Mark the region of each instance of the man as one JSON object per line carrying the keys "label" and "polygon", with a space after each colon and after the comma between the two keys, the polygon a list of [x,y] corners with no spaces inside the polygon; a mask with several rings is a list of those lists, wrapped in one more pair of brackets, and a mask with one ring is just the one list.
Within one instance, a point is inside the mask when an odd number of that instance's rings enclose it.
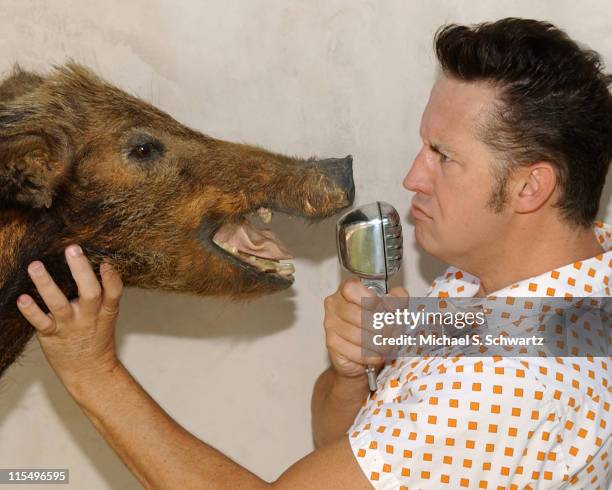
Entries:
{"label": "man", "polygon": [[[422,148],[403,184],[415,194],[412,207],[417,242],[429,253],[453,265],[443,277],[434,281],[429,296],[608,296],[612,260],[610,226],[592,226],[612,152],[612,102],[594,52],[584,52],[551,25],[523,20],[508,19],[471,29],[460,26],[446,28],[437,34],[436,49],[443,73],[433,89],[421,123]],[[578,488],[606,488],[610,480],[611,364],[608,360],[531,358],[399,359],[379,374],[378,390],[352,422],[367,393],[359,342],[360,298],[365,292],[357,283],[347,283],[327,302],[327,342],[334,366],[320,377],[314,395],[315,441],[323,445],[348,430],[354,455],[376,488],[557,488],[569,480]]]}
{"label": "man", "polygon": [[[114,343],[114,326],[122,287],[120,278],[107,264],[101,267],[102,287],[78,246],[70,246],[65,255],[79,289],[79,300],[70,304],[38,261],[27,268],[52,315],[45,315],[30,298],[22,294],[17,307],[36,328],[46,357],[72,396],[142,484],[151,488],[429,488],[558,488],[566,482],[578,488],[606,488],[610,477],[611,362],[606,358],[433,358],[398,359],[385,367],[378,377],[378,391],[369,398],[364,365],[382,363],[376,356],[362,357],[360,299],[372,294],[355,281],[347,281],[325,301],[325,328],[332,365],[318,380],[313,395],[313,424],[317,449],[287,470],[277,481],[268,484],[182,429],[147,395],[117,359]],[[415,193],[412,210],[417,241],[429,253],[453,265],[444,276],[434,281],[429,296],[532,296],[543,290],[554,296],[610,296],[612,234],[608,225],[593,225],[612,152],[612,99],[596,55],[580,48],[552,25],[518,18],[473,27],[447,26],[436,35],[436,50],[442,69],[422,118],[421,131],[423,146],[403,184]],[[407,296],[400,287],[392,295]]]}

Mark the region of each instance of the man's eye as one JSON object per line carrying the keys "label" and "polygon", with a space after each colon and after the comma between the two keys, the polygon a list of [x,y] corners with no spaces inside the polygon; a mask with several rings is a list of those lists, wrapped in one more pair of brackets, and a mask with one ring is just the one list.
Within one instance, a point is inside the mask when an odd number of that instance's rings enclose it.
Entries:
{"label": "man's eye", "polygon": [[429,147],[434,153],[438,155],[439,161],[441,163],[445,163],[452,160],[450,158],[439,150],[437,146],[433,145],[429,145]]}

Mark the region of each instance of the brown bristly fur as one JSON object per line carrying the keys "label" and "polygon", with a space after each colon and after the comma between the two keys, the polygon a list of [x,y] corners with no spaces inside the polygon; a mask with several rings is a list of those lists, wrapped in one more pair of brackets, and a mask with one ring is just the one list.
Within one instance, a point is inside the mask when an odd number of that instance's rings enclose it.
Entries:
{"label": "brown bristly fur", "polygon": [[[338,168],[348,169],[350,162],[345,159],[325,161],[307,160],[280,155],[252,146],[222,141],[190,129],[153,106],[109,84],[81,65],[70,62],[43,76],[16,67],[0,86],[0,376],[18,357],[34,331],[15,306],[18,294],[29,293],[43,306],[27,273],[28,263],[40,259],[70,299],[78,295],[62,252],[68,244],[79,243],[96,269],[103,260],[109,260],[121,274],[125,285],[202,295],[222,295],[232,297],[251,297],[288,287],[291,282],[275,274],[263,274],[212,245],[211,234],[224,222],[238,220],[245,214],[263,206],[312,219],[330,216],[352,202],[352,181],[338,179]],[[143,142],[155,150],[143,159],[133,154]]]}

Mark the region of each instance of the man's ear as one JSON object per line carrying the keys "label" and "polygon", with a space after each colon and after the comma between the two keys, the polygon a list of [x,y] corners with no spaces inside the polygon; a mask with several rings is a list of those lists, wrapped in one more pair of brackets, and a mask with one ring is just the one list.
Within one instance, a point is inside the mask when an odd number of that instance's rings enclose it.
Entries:
{"label": "man's ear", "polygon": [[525,213],[532,212],[538,209],[548,200],[555,190],[557,181],[556,173],[553,165],[546,161],[542,161],[517,169],[517,183],[519,190],[514,200],[514,206],[515,210],[521,213]]}
{"label": "man's ear", "polygon": [[50,207],[59,184],[67,172],[69,165],[71,149],[67,135],[52,118],[47,118],[46,127],[41,124],[41,117],[32,117],[36,111],[21,107],[12,107],[0,104],[0,208],[6,207],[23,206],[34,208]]}

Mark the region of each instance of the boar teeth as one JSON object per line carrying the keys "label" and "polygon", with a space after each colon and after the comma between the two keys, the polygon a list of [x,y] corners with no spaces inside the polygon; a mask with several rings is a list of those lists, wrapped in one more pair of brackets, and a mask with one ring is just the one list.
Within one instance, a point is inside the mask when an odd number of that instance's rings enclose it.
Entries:
{"label": "boar teeth", "polygon": [[262,221],[263,222],[267,224],[271,222],[272,217],[272,213],[270,209],[264,207],[260,207],[257,211],[257,212],[259,216]]}
{"label": "boar teeth", "polygon": [[217,245],[234,256],[257,267],[260,271],[268,273],[276,273],[282,276],[291,276],[295,271],[294,265],[289,262],[280,262],[275,260],[262,258],[252,255],[243,253],[235,247],[228,244],[220,240],[213,240]]}
{"label": "boar teeth", "polygon": [[292,263],[280,263],[277,267],[277,272],[281,275],[287,276],[292,274],[296,271]]}

